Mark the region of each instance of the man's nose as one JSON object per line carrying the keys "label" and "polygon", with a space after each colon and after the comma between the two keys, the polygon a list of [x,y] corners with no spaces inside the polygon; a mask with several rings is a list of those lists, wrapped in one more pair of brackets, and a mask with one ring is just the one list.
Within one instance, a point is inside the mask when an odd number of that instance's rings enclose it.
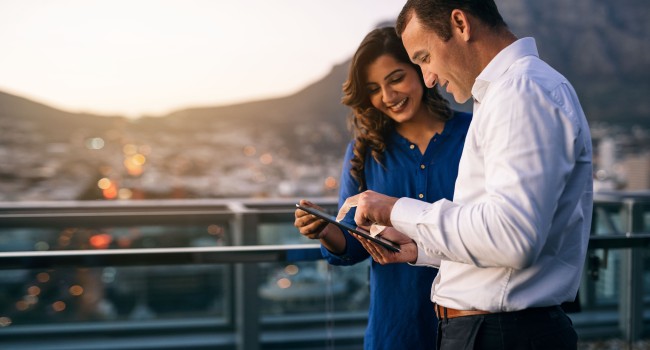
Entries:
{"label": "man's nose", "polygon": [[437,78],[437,77],[434,73],[427,71],[423,74],[423,75],[425,86],[426,84],[427,88],[433,88],[436,82]]}

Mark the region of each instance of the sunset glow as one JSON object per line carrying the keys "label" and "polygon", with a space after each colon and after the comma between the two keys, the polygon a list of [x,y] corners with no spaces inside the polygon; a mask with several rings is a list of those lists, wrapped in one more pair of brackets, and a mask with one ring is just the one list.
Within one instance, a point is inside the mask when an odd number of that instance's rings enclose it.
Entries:
{"label": "sunset glow", "polygon": [[[0,43],[3,53],[0,57],[0,90],[69,111],[133,117],[144,115],[161,115],[187,107],[222,105],[288,95],[325,76],[333,66],[348,59],[366,33],[382,22],[395,19],[404,1],[380,0],[323,0],[313,1],[287,0],[265,1],[261,0],[227,1],[140,0],[134,1],[65,0],[48,2],[33,0],[6,0],[0,2]],[[91,139],[87,145],[91,148],[101,148],[101,140]]]}

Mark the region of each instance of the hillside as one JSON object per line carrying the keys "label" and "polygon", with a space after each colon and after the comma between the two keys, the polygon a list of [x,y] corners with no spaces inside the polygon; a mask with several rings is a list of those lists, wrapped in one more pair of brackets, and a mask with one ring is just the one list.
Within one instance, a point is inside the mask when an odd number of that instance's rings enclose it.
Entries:
{"label": "hillside", "polygon": [[650,91],[650,23],[646,20],[650,15],[650,8],[646,0],[622,0],[618,1],[600,0],[548,0],[542,1],[496,0],[500,10],[513,32],[520,37],[531,36],[536,38],[541,57],[563,74],[572,82],[580,98],[587,117],[593,122],[597,121],[620,125],[650,125],[650,100],[646,98]]}

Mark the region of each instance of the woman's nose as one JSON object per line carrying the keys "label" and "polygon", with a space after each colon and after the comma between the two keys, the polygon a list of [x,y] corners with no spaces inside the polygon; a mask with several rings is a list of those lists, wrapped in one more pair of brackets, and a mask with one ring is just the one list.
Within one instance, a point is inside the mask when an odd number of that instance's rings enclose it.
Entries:
{"label": "woman's nose", "polygon": [[395,95],[395,91],[391,88],[389,87],[385,87],[387,88],[382,89],[382,101],[386,104],[387,104],[391,103],[394,95]]}

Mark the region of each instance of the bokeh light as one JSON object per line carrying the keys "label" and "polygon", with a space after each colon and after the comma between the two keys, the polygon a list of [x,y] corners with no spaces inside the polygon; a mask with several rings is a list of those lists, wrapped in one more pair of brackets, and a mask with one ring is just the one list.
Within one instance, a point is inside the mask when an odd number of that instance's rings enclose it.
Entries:
{"label": "bokeh light", "polygon": [[56,312],[60,312],[65,310],[66,309],[66,305],[65,302],[61,301],[57,301],[52,304],[52,309]]}
{"label": "bokeh light", "polygon": [[325,179],[325,187],[329,190],[337,189],[338,183],[335,177],[330,176]]}
{"label": "bokeh light", "polygon": [[118,198],[123,200],[130,199],[133,197],[133,191],[127,188],[120,188],[118,192]]}
{"label": "bokeh light", "polygon": [[102,138],[98,137],[93,137],[95,138],[90,138],[85,141],[86,148],[92,150],[96,150],[103,149],[105,145],[105,141]]}
{"label": "bokeh light", "polygon": [[74,296],[80,296],[83,294],[84,290],[80,285],[74,285],[69,288],[69,293]]}
{"label": "bokeh light", "polygon": [[37,296],[41,293],[41,289],[37,286],[30,286],[27,290],[28,295]]}
{"label": "bokeh light", "polygon": [[260,156],[260,159],[259,159],[262,164],[267,165],[271,164],[273,161],[273,156],[269,153],[265,153]]}
{"label": "bokeh light", "polygon": [[50,279],[50,275],[46,272],[41,272],[36,275],[36,279],[41,283],[45,283],[49,281]]}
{"label": "bokeh light", "polygon": [[113,240],[112,235],[108,234],[103,233],[105,234],[101,234],[93,235],[89,240],[91,246],[97,249],[107,249]]}
{"label": "bokeh light", "polygon": [[100,189],[105,190],[111,187],[112,186],[112,182],[110,179],[106,178],[103,178],[99,180],[97,184]]}
{"label": "bokeh light", "polygon": [[292,281],[287,278],[280,278],[277,282],[277,286],[280,288],[285,289],[290,287],[292,283],[290,282]]}
{"label": "bokeh light", "polygon": [[0,317],[0,327],[6,327],[12,324],[12,322],[11,318],[3,316],[4,317]]}
{"label": "bokeh light", "polygon": [[299,270],[298,266],[291,264],[289,265],[287,265],[284,270],[288,275],[294,275],[298,273],[299,271]]}
{"label": "bokeh light", "polygon": [[256,153],[256,148],[253,146],[247,145],[249,146],[245,146],[243,150],[244,155],[248,157],[254,156]]}

